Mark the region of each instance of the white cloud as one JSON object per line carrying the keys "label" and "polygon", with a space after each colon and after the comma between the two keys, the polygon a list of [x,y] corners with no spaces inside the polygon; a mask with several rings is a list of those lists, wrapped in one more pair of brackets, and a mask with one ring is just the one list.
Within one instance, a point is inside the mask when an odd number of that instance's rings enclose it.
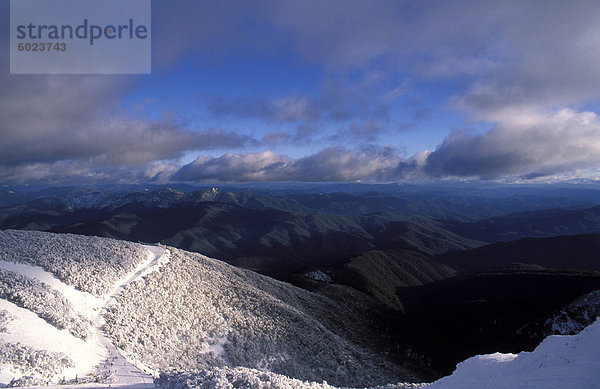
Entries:
{"label": "white cloud", "polygon": [[569,109],[564,109],[553,113],[545,114],[524,111],[507,116],[488,132],[483,134],[473,134],[463,131],[454,132],[433,152],[427,157],[425,171],[435,177],[456,176],[473,176],[485,178],[495,178],[509,175],[528,176],[543,176],[566,172],[578,169],[591,168],[600,165],[600,123],[596,114],[592,112],[579,112]]}
{"label": "white cloud", "polygon": [[139,166],[124,166],[104,165],[89,161],[77,160],[61,160],[50,162],[30,162],[12,166],[0,165],[0,179],[2,183],[21,184],[70,184],[121,183],[149,182],[160,183],[168,182],[172,176],[181,166],[175,161],[157,161]]}
{"label": "white cloud", "polygon": [[195,160],[189,164],[182,167],[174,176],[174,180],[191,181],[278,181],[285,180],[285,170],[291,165],[292,161],[290,158],[278,155],[271,151],[267,151],[260,153],[250,153],[240,154],[228,153],[216,158],[208,156],[200,156]]}
{"label": "white cloud", "polygon": [[367,148],[363,150],[338,148],[329,148],[312,155],[298,159],[294,159],[268,151],[261,153],[253,153],[237,154],[229,153],[217,158],[205,156],[201,156],[191,163],[183,167],[173,178],[177,180],[190,181],[300,181],[304,182],[331,181],[382,180],[392,179],[402,158],[398,156],[396,150],[385,148]]}

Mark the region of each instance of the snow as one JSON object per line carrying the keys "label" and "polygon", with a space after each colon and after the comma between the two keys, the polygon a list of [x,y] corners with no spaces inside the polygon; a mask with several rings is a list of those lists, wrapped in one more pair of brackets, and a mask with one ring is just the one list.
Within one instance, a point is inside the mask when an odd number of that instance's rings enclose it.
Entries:
{"label": "snow", "polygon": [[105,306],[109,302],[115,302],[114,298],[124,287],[138,279],[144,277],[153,272],[158,270],[169,261],[169,255],[168,251],[161,247],[148,245],[143,245],[149,251],[146,260],[139,263],[135,269],[117,282],[113,287],[111,292],[99,298],[94,296],[90,293],[81,291],[70,285],[65,284],[52,274],[41,267],[22,263],[9,262],[0,260],[0,269],[5,269],[42,282],[61,293],[73,306],[76,311],[85,317],[93,321],[97,318],[101,307]]}
{"label": "snow", "polygon": [[218,338],[214,341],[214,344],[208,343],[208,342],[202,345],[200,353],[205,354],[212,353],[213,355],[222,357],[223,359],[227,358],[225,350],[224,345],[228,343],[226,335],[222,337]]}
{"label": "snow", "polygon": [[147,254],[147,250],[142,245],[129,242],[97,237],[32,231],[5,230],[0,232],[0,259],[5,261],[39,266],[55,275],[59,280],[80,290],[88,292],[95,296],[100,297],[110,292],[116,283],[132,271]]}
{"label": "snow", "polygon": [[[74,367],[65,369],[60,375],[44,376],[40,374],[27,374],[45,380],[50,378],[53,383],[64,377],[68,380],[102,372],[110,372],[111,377],[109,382],[114,386],[149,388],[153,387],[153,376],[143,371],[157,375],[159,372],[152,372],[145,368],[142,362],[125,360],[103,332],[104,316],[107,307],[116,302],[115,297],[128,285],[158,270],[168,262],[170,254],[168,250],[157,246],[143,245],[147,253],[146,259],[142,261],[131,271],[114,284],[111,291],[100,298],[79,290],[62,282],[51,273],[38,266],[4,261],[0,261],[0,269],[5,269],[39,281],[60,292],[73,306],[76,311],[93,322],[95,326],[94,336],[86,341],[77,338],[65,330],[60,330],[45,321],[32,312],[0,298],[0,311],[5,311],[11,319],[4,324],[6,331],[0,333],[0,343],[18,343],[36,350],[45,350],[63,353],[73,361]],[[0,365],[0,386],[5,386],[14,378],[21,378],[22,372],[5,363]]]}
{"label": "snow", "polygon": [[71,303],[76,311],[92,321],[97,316],[99,308],[103,305],[102,300],[89,293],[78,290],[72,286],[62,282],[51,273],[38,266],[2,261],[0,259],[0,269],[8,270],[39,281],[45,283],[53,289],[63,294],[66,299]]}
{"label": "snow", "polygon": [[584,328],[592,323],[600,314],[600,290],[596,290],[584,295],[570,303],[552,317],[545,321],[545,325],[551,334],[570,335],[578,333]]}
{"label": "snow", "polygon": [[70,285],[65,284],[52,274],[41,267],[22,263],[9,262],[0,260],[0,269],[8,270],[37,280],[44,283],[63,294],[71,303],[78,312],[93,321],[98,314],[99,309],[106,304],[109,299],[116,295],[126,286],[132,282],[153,272],[168,263],[169,257],[168,251],[161,247],[148,245],[143,245],[149,251],[146,260],[138,264],[136,268],[120,280],[113,286],[112,291],[101,298],[96,297],[89,293],[81,291]]}
{"label": "snow", "polygon": [[125,287],[133,282],[146,276],[156,271],[169,262],[170,255],[170,251],[158,246],[144,245],[142,246],[148,250],[148,255],[146,260],[138,264],[136,268],[128,274],[115,283],[111,292],[104,296],[102,307],[116,302],[115,298]]}
{"label": "snow", "polygon": [[[60,377],[54,377],[60,379],[63,375],[68,378],[81,377],[93,371],[93,367],[100,362],[104,354],[105,350],[95,337],[85,341],[75,337],[65,330],[59,330],[42,319],[32,312],[0,298],[0,310],[5,310],[14,318],[6,325],[7,333],[0,333],[0,343],[18,343],[40,350],[48,350],[65,353],[74,363],[75,367],[66,369]],[[1,364],[0,385],[7,385],[12,378],[19,378],[19,375],[13,376],[11,367]]]}
{"label": "snow", "polygon": [[[117,349],[114,345],[107,337],[103,329],[105,322],[105,315],[109,306],[113,304],[117,303],[116,296],[128,285],[158,270],[169,262],[170,255],[170,251],[164,248],[156,246],[144,245],[149,252],[147,259],[136,267],[136,269],[116,283],[112,292],[105,298],[103,307],[100,313],[96,318],[94,322],[98,337],[107,351],[110,358],[115,358],[124,360],[122,365],[120,361],[117,362],[118,370],[113,372],[116,377],[130,377],[124,381],[116,379],[119,383],[136,384],[146,382],[155,376],[157,377],[159,372],[148,367],[141,361]],[[132,377],[136,378],[132,381]]]}
{"label": "snow", "polygon": [[524,352],[517,354],[493,354],[473,357],[459,364],[453,374],[437,381],[429,386],[430,389],[483,389],[487,388],[500,389],[525,389],[600,388],[600,318],[578,334],[569,336],[557,335],[548,337],[532,352]]}
{"label": "snow", "polygon": [[[230,367],[216,368],[192,372],[162,374],[160,378],[155,381],[157,387],[165,389],[179,389],[183,388],[196,389],[218,389],[231,388],[264,389],[350,389],[345,387],[339,387],[331,385],[326,381],[319,382],[302,380],[293,378],[267,371],[265,371],[239,366],[234,368]],[[367,389],[411,389],[426,388],[428,384],[416,383],[397,383],[370,387]]]}
{"label": "snow", "polygon": [[305,274],[306,277],[319,281],[328,282],[332,282],[332,278],[321,270],[316,270]]}
{"label": "snow", "polygon": [[158,246],[144,245],[144,247],[149,250],[149,255],[148,260],[144,263],[140,264],[134,271],[134,277],[127,277],[126,284],[120,285],[123,287],[132,282],[140,278],[143,278],[152,273],[158,271],[167,264],[169,263],[170,255],[170,251],[164,248]]}
{"label": "snow", "polygon": [[406,368],[390,363],[382,356],[351,342],[341,334],[339,323],[353,324],[351,311],[338,307],[337,302],[302,289],[193,253],[169,247],[172,256],[165,268],[148,275],[143,281],[133,282],[118,296],[118,303],[110,306],[106,315],[106,332],[116,346],[125,351],[128,356],[141,360],[153,369],[163,372],[179,371],[192,373],[228,367],[233,368],[241,367],[268,369],[270,373],[284,375],[294,379],[321,382],[325,380],[336,386],[366,386],[413,379],[414,375]]}

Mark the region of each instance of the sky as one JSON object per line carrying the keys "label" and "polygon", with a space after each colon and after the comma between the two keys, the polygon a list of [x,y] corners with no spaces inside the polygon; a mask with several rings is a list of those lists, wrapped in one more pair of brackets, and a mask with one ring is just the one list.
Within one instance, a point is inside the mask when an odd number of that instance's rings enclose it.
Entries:
{"label": "sky", "polygon": [[600,1],[545,1],[259,0],[254,1],[152,0],[152,73],[148,75],[9,75],[9,0],[0,0],[0,127],[0,185],[51,184],[296,181],[398,182],[430,180],[498,180],[503,181],[600,179]]}

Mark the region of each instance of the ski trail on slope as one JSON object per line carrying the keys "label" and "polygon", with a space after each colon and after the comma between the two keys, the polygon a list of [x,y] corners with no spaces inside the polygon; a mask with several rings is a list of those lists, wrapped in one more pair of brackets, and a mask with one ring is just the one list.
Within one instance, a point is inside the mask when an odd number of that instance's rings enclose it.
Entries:
{"label": "ski trail on slope", "polygon": [[103,305],[98,315],[94,321],[97,336],[100,342],[106,349],[108,354],[106,360],[99,367],[101,371],[110,373],[111,377],[109,383],[114,387],[130,387],[134,385],[137,388],[154,388],[153,375],[148,374],[149,369],[138,366],[143,365],[137,360],[134,364],[127,360],[124,355],[120,352],[106,335],[103,328],[108,307],[117,302],[116,298],[125,287],[135,281],[156,270],[169,260],[170,256],[170,251],[162,247],[145,245],[150,252],[147,260],[143,262],[131,273],[116,283],[111,293],[106,297]]}
{"label": "ski trail on slope", "polygon": [[144,247],[150,251],[147,259],[138,265],[135,269],[120,280],[115,283],[111,292],[105,296],[103,306],[104,310],[110,305],[116,302],[116,296],[129,284],[147,275],[161,267],[165,263],[167,263],[170,257],[170,251],[160,246],[144,245]]}
{"label": "ski trail on slope", "polygon": [[[58,385],[50,386],[55,388],[66,387],[72,389],[76,387],[100,387],[141,388],[154,388],[153,376],[145,371],[151,371],[138,361],[133,364],[124,357],[105,334],[103,328],[105,321],[104,317],[109,306],[117,302],[116,298],[121,291],[128,285],[158,269],[169,261],[171,251],[159,246],[143,245],[149,251],[147,259],[142,262],[131,272],[115,283],[111,292],[101,298],[96,297],[86,292],[80,291],[62,282],[51,273],[40,267],[26,264],[17,264],[0,260],[0,268],[12,271],[40,281],[59,291],[72,303],[75,310],[92,321],[95,331],[95,339],[91,339],[87,342],[97,343],[106,350],[99,365],[95,366],[97,370],[111,374],[110,382],[106,384],[87,384],[62,386]],[[94,371],[94,366],[89,366],[89,372]]]}

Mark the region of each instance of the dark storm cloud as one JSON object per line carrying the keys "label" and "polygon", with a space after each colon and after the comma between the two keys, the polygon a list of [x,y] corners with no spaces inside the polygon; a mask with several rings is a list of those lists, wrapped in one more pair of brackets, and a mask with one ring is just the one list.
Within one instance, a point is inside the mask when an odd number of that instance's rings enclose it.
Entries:
{"label": "dark storm cloud", "polygon": [[346,1],[280,2],[269,10],[273,23],[283,30],[291,33],[298,51],[307,58],[334,68],[366,68],[375,60],[387,59],[390,66],[398,66],[426,78],[454,78],[461,75],[469,75],[463,83],[464,93],[457,91],[457,101],[467,108],[487,111],[496,105],[529,104],[539,105],[562,104],[598,96],[600,64],[598,60],[598,39],[597,16],[600,12],[600,3],[593,1],[568,2],[551,1],[434,1],[424,2],[378,1],[376,6],[367,1],[355,1],[350,7]]}
{"label": "dark storm cloud", "polygon": [[376,146],[353,149],[338,147],[327,148],[309,156],[294,159],[269,151],[262,153],[229,153],[219,157],[200,156],[193,162],[181,168],[172,178],[185,181],[337,181],[376,180],[380,181],[435,178],[474,177],[488,179],[512,176],[529,178],[559,174],[600,164],[600,122],[595,114],[590,112],[579,113],[573,110],[566,109],[546,115],[529,112],[515,113],[489,131],[479,134],[467,131],[454,131],[434,152],[421,152],[407,159],[396,149]]}
{"label": "dark storm cloud", "polygon": [[[7,182],[16,180],[19,171],[24,181],[28,177],[37,180],[43,175],[63,178],[73,174],[81,176],[81,169],[90,168],[90,177],[101,177],[94,169],[107,169],[111,166],[141,165],[160,160],[178,158],[187,150],[213,149],[226,147],[237,148],[253,142],[249,137],[218,129],[191,131],[168,118],[153,121],[130,118],[117,107],[118,96],[127,85],[126,79],[122,77],[107,78],[91,76],[12,76],[4,73],[0,78],[0,115],[3,119],[0,125],[0,168],[0,180]],[[113,174],[128,170],[112,169]],[[55,171],[44,173],[50,166]]]}
{"label": "dark storm cloud", "polygon": [[[121,107],[121,99],[135,87],[140,79],[133,76],[30,75],[9,75],[9,56],[1,56],[0,61],[0,157],[0,182],[44,182],[55,183],[78,179],[86,182],[91,180],[108,179],[118,180],[133,177],[148,179],[167,176],[172,173],[170,164],[160,161],[176,159],[191,150],[208,150],[222,148],[240,148],[257,142],[248,136],[220,129],[192,130],[166,116],[157,120],[138,119],[123,111]],[[0,46],[6,49],[9,45],[7,32],[4,28],[0,34]],[[2,21],[8,26],[8,3],[3,3]]]}
{"label": "dark storm cloud", "polygon": [[263,1],[183,0],[153,0],[152,4],[153,22],[153,65],[162,70],[172,67],[192,53],[200,53],[204,61],[212,63],[220,63],[243,52],[269,53],[280,48],[286,44],[286,38],[269,28],[270,23],[265,13],[272,1]]}
{"label": "dark storm cloud", "polygon": [[547,2],[521,2],[522,12],[506,23],[502,40],[495,50],[502,55],[502,46],[506,52],[494,71],[477,79],[464,94],[456,96],[454,102],[457,107],[468,111],[478,118],[495,120],[505,115],[507,110],[522,109],[546,109],[550,107],[563,107],[596,98],[600,95],[600,78],[596,77],[600,73],[599,48],[598,42],[600,37],[597,15],[600,11],[600,3],[592,1],[584,1],[573,3],[551,1]]}
{"label": "dark storm cloud", "polygon": [[600,98],[600,33],[597,16],[600,12],[600,3],[593,1],[571,3],[560,1],[462,1],[458,2],[436,1],[423,3],[381,2],[375,8],[368,2],[355,2],[351,8],[344,2],[331,1],[318,3],[298,2],[274,8],[273,17],[283,30],[292,31],[297,50],[307,58],[332,68],[347,68],[368,67],[376,60],[414,72],[414,76],[426,80],[457,79],[451,106],[464,112],[473,120],[495,123],[491,132],[482,134],[453,133],[428,158],[426,172],[435,177],[458,176],[496,177],[515,174],[544,175],[581,168],[598,166],[598,135],[595,117],[588,122],[580,118],[591,116],[589,112],[573,110],[573,106]]}
{"label": "dark storm cloud", "polygon": [[[91,77],[83,77],[58,79],[41,77],[32,82],[19,82],[10,96],[0,96],[0,113],[4,119],[0,126],[0,164],[17,164],[29,161],[52,161],[76,159],[96,159],[104,163],[123,164],[143,164],[156,160],[178,158],[184,151],[230,147],[236,148],[252,142],[249,137],[218,129],[191,131],[167,118],[155,121],[130,118],[116,108],[112,94],[117,89],[111,83]],[[6,78],[0,78],[0,83],[10,89],[13,83]],[[27,85],[38,90],[31,97]]]}
{"label": "dark storm cloud", "polygon": [[599,72],[597,16],[600,12],[600,2],[582,0],[575,3],[554,0],[506,1],[479,0],[410,2],[392,0],[362,1],[329,0],[323,1],[268,0],[245,2],[181,0],[177,1],[155,0],[152,7],[160,17],[156,26],[156,58],[180,58],[187,53],[199,51],[209,58],[222,56],[223,51],[248,50],[267,54],[290,46],[304,59],[338,72],[371,69],[377,64],[387,75],[400,72],[431,79],[452,79],[462,75],[468,76],[457,84],[456,103],[470,109],[488,111],[495,106],[530,103],[535,105],[562,104],[598,96]]}
{"label": "dark storm cloud", "polygon": [[[135,79],[127,76],[28,76],[8,74],[8,58],[3,57],[0,66],[4,70],[0,75],[0,179],[3,182],[26,182],[30,179],[35,181],[60,182],[72,177],[79,177],[83,179],[104,178],[122,179],[131,168],[155,171],[158,161],[179,158],[185,151],[222,148],[240,148],[256,141],[247,136],[219,129],[193,131],[166,116],[158,120],[135,119],[120,109],[120,98],[135,85]],[[4,38],[3,45],[8,44]]]}
{"label": "dark storm cloud", "polygon": [[180,166],[168,161],[158,161],[139,166],[127,166],[103,165],[93,161],[88,161],[80,160],[64,160],[49,162],[30,162],[13,166],[0,165],[0,177],[3,183],[20,184],[33,184],[52,185],[56,183],[74,185],[82,184],[109,183],[155,182],[159,183],[168,182],[171,176],[178,170]]}

